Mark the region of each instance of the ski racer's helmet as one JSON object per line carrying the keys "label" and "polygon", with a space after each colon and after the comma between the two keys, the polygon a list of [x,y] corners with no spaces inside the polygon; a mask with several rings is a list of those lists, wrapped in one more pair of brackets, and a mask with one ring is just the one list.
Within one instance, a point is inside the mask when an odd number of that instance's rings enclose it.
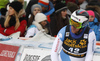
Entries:
{"label": "ski racer's helmet", "polygon": [[89,18],[89,16],[87,12],[88,11],[82,10],[84,9],[80,9],[75,11],[72,13],[69,23],[70,21],[70,25],[71,25],[78,29],[81,28],[85,28],[83,27],[87,26]]}

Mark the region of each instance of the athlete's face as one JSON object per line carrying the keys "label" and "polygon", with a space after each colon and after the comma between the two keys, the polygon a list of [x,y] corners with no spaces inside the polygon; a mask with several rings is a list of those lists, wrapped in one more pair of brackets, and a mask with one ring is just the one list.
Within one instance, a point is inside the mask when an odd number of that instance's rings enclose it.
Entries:
{"label": "athlete's face", "polygon": [[71,26],[71,29],[72,33],[78,33],[79,29],[78,29],[73,26]]}

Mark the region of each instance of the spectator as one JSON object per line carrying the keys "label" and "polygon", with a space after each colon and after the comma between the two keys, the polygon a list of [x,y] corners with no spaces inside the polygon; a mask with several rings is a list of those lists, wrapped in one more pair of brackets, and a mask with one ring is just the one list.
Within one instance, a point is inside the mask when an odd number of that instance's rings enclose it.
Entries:
{"label": "spectator", "polygon": [[25,10],[26,14],[27,22],[28,22],[29,15],[31,14],[31,9],[32,5],[39,3],[38,2],[38,0],[30,0]]}
{"label": "spectator", "polygon": [[94,1],[90,1],[86,7],[86,10],[90,10],[94,11],[95,15],[95,16],[98,20],[100,23],[100,2],[93,0]]}
{"label": "spectator", "polygon": [[34,16],[38,13],[42,12],[42,9],[40,5],[36,4],[34,4],[31,8],[31,16],[28,21],[28,25],[29,27],[32,23],[34,19]]}
{"label": "spectator", "polygon": [[49,23],[50,23],[50,19],[49,21],[50,18],[50,15],[53,14],[53,13],[55,10],[53,5],[51,1],[47,0],[39,0],[38,3],[38,4],[42,6],[42,13],[44,13],[47,17]]}
{"label": "spectator", "polygon": [[99,41],[100,41],[100,24],[95,16],[94,12],[91,10],[86,11],[88,12],[89,16],[89,23],[90,29],[91,27],[94,31],[96,36],[96,40]]}
{"label": "spectator", "polygon": [[38,32],[44,29],[47,34],[49,30],[48,29],[46,26],[47,22],[47,18],[46,15],[45,15],[42,13],[38,13],[35,15],[35,19],[32,24],[28,29],[26,34],[25,37],[31,37],[35,36]]}
{"label": "spectator", "polygon": [[7,11],[7,9],[5,8],[1,8],[0,12],[1,10],[1,15],[5,16]]}
{"label": "spectator", "polygon": [[55,13],[54,14],[50,16],[50,21],[51,19],[50,26],[51,34],[52,36],[56,36],[59,30],[64,26],[69,24],[69,19],[67,15],[67,9],[66,4],[62,3],[59,3],[55,5]]}
{"label": "spectator", "polygon": [[[30,15],[31,13],[31,7],[33,4],[37,4],[37,3],[42,6],[42,11],[47,17],[48,20],[49,18],[49,17],[55,10],[53,5],[51,1],[47,0],[31,0],[28,5],[26,9],[26,17],[28,22],[29,13]],[[50,22],[49,19],[48,21]]]}
{"label": "spectator", "polygon": [[54,11],[55,10],[53,5],[52,2],[51,2],[48,0],[39,0],[38,3],[38,4],[42,6],[42,11],[47,17],[47,15],[51,15]]}
{"label": "spectator", "polygon": [[0,33],[6,36],[8,36],[16,32],[20,31],[21,32],[20,36],[24,36],[24,34],[26,27],[27,23],[25,17],[24,13],[25,15],[25,11],[23,11],[22,7],[23,9],[23,5],[19,2],[17,1],[13,1],[13,2],[9,4],[9,8],[8,13],[6,19],[3,24],[0,24]]}

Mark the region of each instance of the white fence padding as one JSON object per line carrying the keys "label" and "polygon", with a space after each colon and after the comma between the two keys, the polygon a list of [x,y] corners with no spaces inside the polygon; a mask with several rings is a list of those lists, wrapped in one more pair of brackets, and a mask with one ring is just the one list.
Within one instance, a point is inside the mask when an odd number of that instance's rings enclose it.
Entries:
{"label": "white fence padding", "polygon": [[[6,41],[0,41],[0,43],[8,44],[15,45],[20,45],[27,46],[31,46],[35,48],[46,48],[51,49],[52,47],[53,42],[55,39],[55,37],[51,37],[51,36],[44,33],[40,31],[38,34],[35,34],[37,35],[32,38],[27,40],[22,40],[14,38],[11,39]],[[1,35],[0,34],[0,36],[1,36]],[[4,37],[5,37],[5,36],[4,35]]]}
{"label": "white fence padding", "polygon": [[[40,57],[38,61],[46,61],[46,60],[50,61],[50,53],[52,46],[53,42],[55,39],[55,37],[51,37],[51,36],[46,34],[46,33],[40,31],[39,33],[34,36],[34,37],[27,40],[23,40],[17,39],[19,37],[19,33],[14,33],[16,34],[11,35],[10,40],[9,37],[3,36],[5,35],[0,34],[0,43],[14,45],[21,46],[17,54],[16,59],[15,61],[25,61],[22,59],[25,59],[26,53],[25,55],[26,51],[29,55],[33,55],[33,58],[37,53]],[[94,53],[93,60],[94,61],[100,61],[100,46],[100,42],[96,42],[99,43],[99,45],[96,45],[96,49]],[[7,39],[8,37],[8,40],[4,41],[2,41],[2,38]],[[47,58],[43,59],[45,57],[46,57],[47,55],[48,59]],[[30,46],[32,48],[29,48]],[[26,48],[27,46],[28,48]],[[14,38],[15,37],[17,38]],[[31,51],[33,52],[30,52]]]}
{"label": "white fence padding", "polygon": [[93,61],[100,61],[100,42],[97,41],[96,44],[96,48],[94,52]]}

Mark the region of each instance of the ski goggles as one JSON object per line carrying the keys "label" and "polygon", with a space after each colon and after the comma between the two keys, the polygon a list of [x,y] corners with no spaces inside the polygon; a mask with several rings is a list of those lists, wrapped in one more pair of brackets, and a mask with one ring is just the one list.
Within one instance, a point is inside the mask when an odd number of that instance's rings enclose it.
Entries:
{"label": "ski goggles", "polygon": [[69,23],[70,21],[70,25],[71,25],[78,29],[81,28],[82,28],[82,23],[74,21],[73,19],[70,19]]}

